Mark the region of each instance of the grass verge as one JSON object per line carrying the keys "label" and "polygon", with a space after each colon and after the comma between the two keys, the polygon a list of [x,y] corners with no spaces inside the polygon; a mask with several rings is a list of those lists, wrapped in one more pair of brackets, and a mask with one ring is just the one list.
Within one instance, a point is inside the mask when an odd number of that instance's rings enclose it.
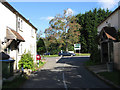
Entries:
{"label": "grass verge", "polygon": [[50,55],[46,55],[43,57],[60,57],[57,55],[52,55],[48,56]]}
{"label": "grass verge", "polygon": [[76,56],[90,56],[90,54],[88,53],[76,53]]}
{"label": "grass verge", "polygon": [[26,80],[29,78],[25,75],[22,77],[20,74],[20,76],[16,78],[12,81],[9,81],[3,82],[2,90],[6,89],[7,88],[19,88],[25,81]]}
{"label": "grass verge", "polygon": [[115,84],[119,86],[120,86],[120,71],[116,70],[112,71],[114,72],[102,72],[98,73],[99,75],[111,81]]}
{"label": "grass verge", "polygon": [[100,65],[102,63],[98,62],[94,62],[90,60],[89,60],[85,62],[85,66],[89,66]]}

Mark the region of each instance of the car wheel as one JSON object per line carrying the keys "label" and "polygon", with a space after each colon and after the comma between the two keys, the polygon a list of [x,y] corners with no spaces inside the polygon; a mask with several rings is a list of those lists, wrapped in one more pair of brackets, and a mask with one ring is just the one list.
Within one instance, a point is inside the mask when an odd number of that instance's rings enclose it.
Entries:
{"label": "car wheel", "polygon": [[72,54],[71,56],[73,56]]}

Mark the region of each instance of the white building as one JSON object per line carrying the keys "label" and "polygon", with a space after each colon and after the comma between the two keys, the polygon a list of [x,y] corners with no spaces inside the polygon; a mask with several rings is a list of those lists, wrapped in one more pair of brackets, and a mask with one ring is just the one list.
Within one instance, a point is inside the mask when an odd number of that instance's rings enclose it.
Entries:
{"label": "white building", "polygon": [[119,33],[118,33],[120,29],[120,6],[112,12],[107,18],[98,25],[97,30],[98,28],[99,40],[100,44],[99,47],[100,45],[101,57],[101,62],[114,62],[114,67],[120,70],[120,44],[119,40],[120,38],[117,37],[120,35]]}
{"label": "white building", "polygon": [[99,33],[100,33],[103,28],[103,27],[108,26],[113,27],[118,31],[119,28],[120,30],[120,6],[112,12],[109,16],[98,25],[97,29]]}
{"label": "white building", "polygon": [[15,60],[14,65],[14,69],[18,69],[18,63],[21,57],[21,55],[24,53],[25,49],[27,53],[27,51],[31,51],[31,52],[33,56],[34,62],[36,62],[36,36],[37,28],[33,26],[30,22],[17,11],[7,2],[0,2],[0,35],[1,47],[1,51],[3,51],[9,54],[11,58],[12,57]]}

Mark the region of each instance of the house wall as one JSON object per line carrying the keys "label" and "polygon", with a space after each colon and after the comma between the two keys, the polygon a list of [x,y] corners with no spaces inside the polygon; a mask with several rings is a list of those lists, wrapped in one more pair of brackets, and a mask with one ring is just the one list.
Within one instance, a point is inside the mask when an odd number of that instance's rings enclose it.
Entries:
{"label": "house wall", "polygon": [[117,42],[113,44],[114,50],[113,48],[114,61],[114,67],[120,70],[120,42]]}
{"label": "house wall", "polygon": [[18,33],[24,38],[25,42],[21,42],[19,45],[18,59],[18,62],[20,60],[21,56],[25,51],[26,49],[26,52],[30,51],[33,56],[34,62],[36,62],[36,30],[34,29],[27,23],[21,18],[22,22],[22,29],[18,29]]}
{"label": "house wall", "polygon": [[19,51],[15,49],[14,51],[14,43],[13,45],[12,43],[11,48],[13,48],[13,50],[10,50],[10,54],[9,52],[10,57],[14,58],[16,61],[14,63],[14,69],[16,69],[16,66],[18,70],[18,63],[21,57],[21,55],[24,53],[25,49],[27,53],[28,50],[31,51],[32,54],[34,59],[34,62],[36,62],[36,30],[29,24],[24,20],[20,17],[21,18],[23,22],[22,23],[22,29],[17,29],[17,24],[16,26],[17,20],[18,17],[15,15],[17,14],[15,14],[7,8],[1,3],[0,4],[0,40],[3,41],[4,41],[4,39],[6,36],[6,31],[7,27],[8,27],[16,31],[24,38],[25,42],[20,42],[19,47]]}
{"label": "house wall", "polygon": [[[0,4],[0,37],[1,41],[4,41],[4,39],[6,36],[6,31],[7,27],[9,27],[13,29],[14,30],[16,30],[16,15],[7,8],[1,3]],[[16,50],[12,50],[11,52],[10,50],[10,56],[14,58],[16,61],[17,56],[16,58]],[[15,70],[16,62],[15,60],[14,68]],[[3,50],[2,49],[2,51],[3,51]]]}
{"label": "house wall", "polygon": [[[118,30],[120,26],[119,26],[118,22],[119,16],[118,17],[119,14],[117,13],[120,13],[120,11],[118,10],[109,17],[101,24],[99,25],[97,29],[99,34],[100,32],[101,31],[103,27],[108,26],[108,25],[109,22],[111,27],[115,27],[116,30]],[[107,21],[108,23],[106,23]]]}
{"label": "house wall", "polygon": [[0,37],[1,41],[4,41],[4,37],[6,36],[6,28],[7,26],[13,29],[14,30],[16,30],[16,15],[13,13],[8,9],[1,3],[0,4]]}

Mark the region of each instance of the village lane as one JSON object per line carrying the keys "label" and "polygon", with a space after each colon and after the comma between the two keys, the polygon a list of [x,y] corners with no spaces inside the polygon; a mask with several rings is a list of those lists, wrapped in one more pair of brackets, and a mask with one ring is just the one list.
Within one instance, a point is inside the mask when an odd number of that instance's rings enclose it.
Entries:
{"label": "village lane", "polygon": [[20,88],[64,88],[62,89],[67,90],[69,88],[109,88],[109,86],[107,85],[102,81],[92,74],[85,68],[84,63],[85,61],[89,60],[89,57],[80,57],[74,56],[76,57],[64,57],[62,58],[58,57],[54,57],[46,58],[47,60],[47,62],[41,70],[37,73],[36,74],[36,75],[32,77],[24,83],[22,87]]}

